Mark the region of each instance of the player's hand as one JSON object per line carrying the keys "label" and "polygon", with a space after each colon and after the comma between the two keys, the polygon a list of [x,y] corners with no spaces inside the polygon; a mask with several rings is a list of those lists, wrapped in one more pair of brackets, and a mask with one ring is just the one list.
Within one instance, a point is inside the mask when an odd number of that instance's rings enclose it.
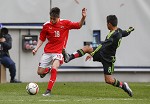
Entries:
{"label": "player's hand", "polygon": [[88,55],[85,60],[85,61],[89,60],[89,62],[92,58],[92,56],[90,55]]}
{"label": "player's hand", "polygon": [[32,54],[35,55],[37,51],[35,48],[33,51],[32,49]]}
{"label": "player's hand", "polygon": [[133,27],[129,27],[128,31],[130,32],[134,31],[134,28]]}
{"label": "player's hand", "polygon": [[86,13],[87,9],[85,8],[83,8],[82,11],[82,16],[85,17],[86,17]]}

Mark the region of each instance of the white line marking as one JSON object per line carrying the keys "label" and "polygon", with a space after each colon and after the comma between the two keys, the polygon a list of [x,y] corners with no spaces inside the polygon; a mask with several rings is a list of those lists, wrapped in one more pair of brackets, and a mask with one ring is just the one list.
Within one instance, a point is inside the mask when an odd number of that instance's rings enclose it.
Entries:
{"label": "white line marking", "polygon": [[65,102],[67,100],[38,100],[41,102]]}
{"label": "white line marking", "polygon": [[138,99],[126,98],[101,98],[96,100],[113,100],[113,101],[117,100],[115,101],[120,100],[131,100],[129,101],[134,100],[148,100],[146,99]]}
{"label": "white line marking", "polygon": [[6,101],[9,102],[23,102],[25,100],[0,100],[0,102]]}

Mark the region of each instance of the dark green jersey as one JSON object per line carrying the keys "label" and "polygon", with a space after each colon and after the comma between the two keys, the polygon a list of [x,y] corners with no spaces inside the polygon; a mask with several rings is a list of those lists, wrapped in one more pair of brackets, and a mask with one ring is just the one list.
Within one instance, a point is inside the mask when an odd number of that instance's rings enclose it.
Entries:
{"label": "dark green jersey", "polygon": [[105,41],[100,44],[96,49],[95,51],[91,53],[92,56],[96,53],[98,52],[103,59],[109,62],[111,62],[115,61],[115,56],[117,48],[120,46],[121,41],[122,37],[125,37],[129,35],[130,33],[130,32],[122,30],[119,28],[118,29],[110,32],[106,37]]}

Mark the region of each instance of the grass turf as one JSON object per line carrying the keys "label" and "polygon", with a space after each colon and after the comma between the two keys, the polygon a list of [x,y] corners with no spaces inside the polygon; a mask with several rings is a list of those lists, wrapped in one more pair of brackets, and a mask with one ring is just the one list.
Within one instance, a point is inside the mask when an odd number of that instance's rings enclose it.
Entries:
{"label": "grass turf", "polygon": [[8,83],[4,84],[0,84],[0,104],[18,104],[16,103],[23,104],[150,104],[150,83],[129,83],[130,86],[134,93],[134,95],[133,97],[129,97],[124,91],[118,88],[108,85],[104,83],[92,82],[56,82],[52,92],[52,95],[47,97],[43,97],[42,94],[45,90],[47,86],[47,83],[37,83],[39,86],[40,90],[38,94],[36,95],[29,95],[26,91],[25,86],[26,88],[27,83],[15,84]]}

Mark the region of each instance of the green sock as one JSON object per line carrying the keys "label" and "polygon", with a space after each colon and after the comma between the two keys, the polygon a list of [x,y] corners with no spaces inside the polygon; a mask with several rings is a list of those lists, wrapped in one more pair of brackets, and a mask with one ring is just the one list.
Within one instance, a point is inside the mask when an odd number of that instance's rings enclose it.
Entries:
{"label": "green sock", "polygon": [[115,83],[114,81],[113,86],[117,87],[122,88],[123,82],[121,82],[116,79],[115,78]]}

